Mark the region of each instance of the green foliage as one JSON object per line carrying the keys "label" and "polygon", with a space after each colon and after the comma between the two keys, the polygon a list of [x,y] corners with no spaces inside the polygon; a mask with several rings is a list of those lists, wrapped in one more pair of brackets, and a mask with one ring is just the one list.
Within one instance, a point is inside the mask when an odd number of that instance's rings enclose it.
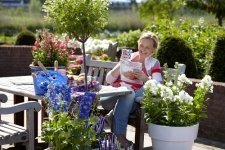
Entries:
{"label": "green foliage", "polygon": [[225,66],[224,62],[225,58],[225,35],[218,37],[213,53],[212,62],[210,65],[210,67],[208,73],[209,74],[211,75],[213,80],[223,82],[225,82]]}
{"label": "green foliage", "polygon": [[1,26],[0,24],[0,33],[4,34],[6,36],[11,36],[11,37],[16,34],[20,32],[21,30],[22,32],[22,28],[19,26],[15,25],[11,25]]}
{"label": "green foliage", "polygon": [[[1,21],[0,28],[0,34],[4,34],[8,36],[14,36],[23,31],[24,30],[28,30],[34,32],[35,32],[36,29],[44,28],[45,27],[49,27],[49,23],[44,21],[42,14],[39,12],[40,13],[30,12],[26,10],[28,9],[14,8],[5,8],[1,10],[0,11],[0,23]],[[32,28],[32,30],[29,30],[29,28]],[[38,25],[38,28],[34,28],[37,27]]]}
{"label": "green foliage", "polygon": [[163,19],[157,20],[146,27],[145,30],[152,31],[157,34],[161,42],[165,37],[172,36],[182,38],[190,47],[191,48],[195,58],[195,62],[197,66],[197,72],[198,78],[202,78],[204,75],[206,70],[208,69],[212,54],[212,50],[216,41],[217,36],[224,32],[224,29],[214,24],[209,24],[205,22],[204,18],[200,18],[198,22],[194,21],[193,23],[192,21],[183,19],[170,21],[170,20]]}
{"label": "green foliage", "polygon": [[62,33],[67,33],[72,36],[73,36],[78,40],[82,42],[84,42],[91,36],[97,33],[107,24],[108,14],[108,9],[109,1],[107,0],[68,0],[64,1],[60,0],[46,0],[43,6],[44,11],[47,13],[47,18],[54,23],[55,27]]}
{"label": "green foliage", "polygon": [[[0,23],[1,21],[0,28],[0,35],[1,33],[5,34],[4,33],[8,34],[10,31],[10,35],[12,36],[22,31],[22,29],[26,29],[30,31],[34,32],[38,29],[42,29],[45,28],[50,29],[51,32],[54,32],[52,22],[48,22],[42,18],[44,13],[42,13],[30,12],[24,9],[24,10],[19,9],[19,10],[15,9],[11,9],[7,8],[8,9],[0,9]],[[112,32],[113,31],[121,31],[119,32],[126,31],[140,29],[144,29],[145,25],[141,20],[137,14],[131,10],[109,10],[109,14],[108,23],[105,28],[106,29]]]}
{"label": "green foliage", "polygon": [[161,62],[159,63],[163,64],[167,63],[168,67],[172,68],[176,61],[177,62],[182,63],[186,65],[186,75],[189,77],[196,77],[196,67],[194,58],[192,52],[192,50],[183,39],[175,37],[166,37],[161,43],[161,45],[157,53],[157,59]]}
{"label": "green foliage", "polygon": [[138,14],[133,11],[128,9],[127,10],[121,9],[123,10],[109,10],[109,18],[108,23],[105,28],[106,29],[112,32],[112,31],[129,32],[127,31],[132,30],[143,29],[145,26],[144,22],[142,21],[138,15]]}
{"label": "green foliage", "polygon": [[34,33],[33,33],[29,31],[24,31],[20,33],[19,32],[19,36],[18,34],[15,44],[16,45],[34,45],[35,41],[35,37]]}
{"label": "green foliage", "polygon": [[41,2],[38,0],[30,0],[30,2],[28,6],[29,12],[32,13],[40,13],[41,11]]}
{"label": "green foliage", "polygon": [[181,8],[185,4],[185,0],[151,0],[147,0],[143,2],[142,2],[140,6],[139,13],[141,17],[147,19],[145,20],[149,21],[151,16],[161,18],[173,18],[174,16],[175,11]]}
{"label": "green foliage", "polygon": [[138,43],[137,42],[141,34],[141,31],[139,30],[133,30],[135,31],[130,30],[129,32],[123,32],[122,34],[118,35],[118,36],[115,40],[118,42],[120,47],[129,47],[136,48],[138,47]]}
{"label": "green foliage", "polygon": [[[97,122],[97,118],[91,117],[86,120],[83,120],[75,118],[71,118],[71,117],[68,112],[53,112],[52,117],[45,121],[44,122],[42,126],[42,140],[53,145],[54,145],[54,150],[63,150],[61,149],[70,150],[79,150],[83,148],[81,147],[91,147],[91,145],[95,140],[96,142],[96,133],[93,128],[92,126],[87,126],[86,121],[90,124],[94,124]],[[86,129],[85,127],[86,125],[87,127]]]}
{"label": "green foliage", "polygon": [[225,4],[223,0],[187,0],[187,6],[198,9],[204,10],[210,13],[216,14],[215,15],[217,19],[218,17],[218,23],[221,27],[222,25],[222,20],[225,16]]}
{"label": "green foliage", "polygon": [[[205,76],[199,84],[196,84],[197,88],[194,93],[194,97],[190,96],[185,90],[188,85],[193,83],[189,80],[184,74],[179,76],[178,75],[178,80],[169,80],[166,76],[164,85],[159,84],[154,80],[150,80],[145,83],[145,90],[143,99],[142,103],[145,110],[145,119],[147,123],[152,123],[160,125],[171,126],[189,126],[197,124],[201,119],[206,117],[206,103],[207,99],[206,96],[210,91],[212,94],[212,81],[210,76]],[[174,67],[177,68],[177,65]]]}

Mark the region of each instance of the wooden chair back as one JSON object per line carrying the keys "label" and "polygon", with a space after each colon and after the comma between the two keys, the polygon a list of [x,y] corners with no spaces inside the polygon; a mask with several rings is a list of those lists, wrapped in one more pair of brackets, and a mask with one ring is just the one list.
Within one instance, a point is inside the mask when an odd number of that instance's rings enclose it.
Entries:
{"label": "wooden chair back", "polygon": [[118,44],[117,42],[113,43],[110,43],[107,51],[106,52],[106,53],[110,58],[111,61],[115,61],[116,59],[117,50]]}
{"label": "wooden chair back", "polygon": [[[106,81],[105,80],[106,75],[110,70],[116,66],[117,62],[110,62],[97,60],[93,60],[91,59],[91,55],[86,55],[86,63],[87,75],[89,76],[96,77],[97,81],[102,85],[107,85]],[[84,73],[84,67],[82,66],[81,72]]]}

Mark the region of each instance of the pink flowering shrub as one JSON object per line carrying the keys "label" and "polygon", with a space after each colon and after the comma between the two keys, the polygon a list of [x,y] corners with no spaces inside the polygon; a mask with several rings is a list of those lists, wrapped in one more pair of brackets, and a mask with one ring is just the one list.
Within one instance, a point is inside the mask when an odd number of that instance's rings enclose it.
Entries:
{"label": "pink flowering shrub", "polygon": [[42,65],[49,67],[54,66],[54,61],[57,60],[60,67],[61,66],[67,66],[69,59],[69,55],[71,50],[73,50],[77,48],[77,43],[73,42],[73,44],[67,35],[63,40],[57,37],[53,34],[49,32],[46,30],[43,31],[38,31],[37,34],[36,41],[33,47],[32,56],[33,54],[33,65],[37,65],[37,62],[40,61],[44,64]]}

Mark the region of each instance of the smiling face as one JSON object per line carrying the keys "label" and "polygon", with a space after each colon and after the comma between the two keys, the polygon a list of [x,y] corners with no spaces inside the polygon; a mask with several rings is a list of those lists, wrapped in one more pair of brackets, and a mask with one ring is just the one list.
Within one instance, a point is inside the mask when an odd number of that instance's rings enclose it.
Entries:
{"label": "smiling face", "polygon": [[144,38],[140,40],[139,39],[138,48],[139,53],[140,57],[140,60],[143,60],[147,57],[151,55],[155,52],[156,48],[154,46],[154,40],[149,38]]}

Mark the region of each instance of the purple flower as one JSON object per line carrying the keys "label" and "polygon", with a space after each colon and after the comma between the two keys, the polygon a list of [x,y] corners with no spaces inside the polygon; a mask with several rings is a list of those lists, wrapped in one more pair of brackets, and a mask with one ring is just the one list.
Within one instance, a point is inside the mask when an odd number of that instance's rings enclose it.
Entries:
{"label": "purple flower", "polygon": [[100,116],[98,121],[96,125],[95,124],[94,129],[98,135],[102,134],[103,133],[104,125],[104,121],[105,123],[104,118],[103,116]]}
{"label": "purple flower", "polygon": [[71,95],[70,97],[71,92],[71,88],[67,85],[60,84],[54,83],[53,82],[48,85],[48,90],[46,96],[48,100],[48,106],[52,108],[54,111],[58,110],[67,111],[70,103],[71,103]]}
{"label": "purple flower", "polygon": [[87,119],[89,116],[90,111],[92,107],[93,101],[95,100],[96,94],[94,93],[89,92],[85,92],[85,93],[82,97],[80,102],[79,109],[78,118]]}
{"label": "purple flower", "polygon": [[99,139],[98,144],[99,142],[99,150],[119,150],[120,148],[120,144],[117,142],[116,137],[114,134],[109,134],[105,135],[105,136],[103,140]]}

